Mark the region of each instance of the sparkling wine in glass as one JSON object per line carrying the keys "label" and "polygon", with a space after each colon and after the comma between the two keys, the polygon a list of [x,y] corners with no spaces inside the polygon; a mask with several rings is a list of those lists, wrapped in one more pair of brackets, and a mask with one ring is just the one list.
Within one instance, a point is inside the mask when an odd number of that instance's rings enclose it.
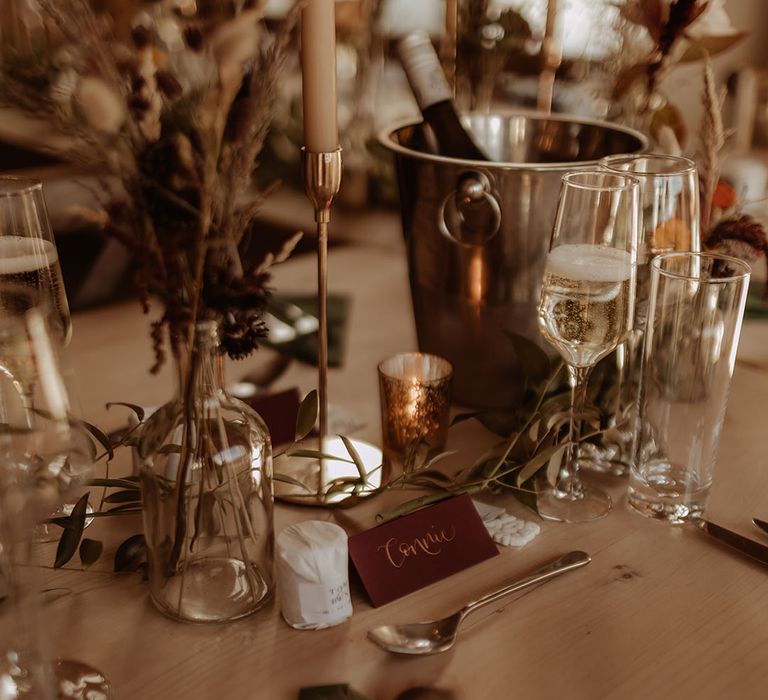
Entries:
{"label": "sparkling wine in glass", "polygon": [[[49,324],[52,334],[64,345],[68,344],[71,334],[71,320],[58,257],[40,182],[32,179],[12,177],[0,177],[0,284],[15,287],[26,287],[34,291],[39,299],[46,299],[49,303]],[[18,296],[7,297],[0,292],[0,312],[8,314],[17,315],[27,310],[18,306]]]}
{"label": "sparkling wine in glass", "polygon": [[648,313],[651,260],[659,253],[700,251],[698,177],[695,163],[687,158],[663,154],[622,154],[605,157],[600,162],[600,168],[608,172],[619,174],[629,173],[639,181],[641,221],[638,237],[638,262],[633,330],[625,341],[617,346],[615,353],[605,359],[600,368],[604,370],[604,385],[595,403],[607,417],[608,429],[592,441],[583,445],[580,456],[582,468],[619,476],[628,474],[632,457],[633,438],[637,430],[637,407],[643,339]]}
{"label": "sparkling wine in glass", "polygon": [[633,176],[612,174],[596,170],[570,173],[563,177],[557,212],[544,274],[538,311],[539,329],[546,340],[553,345],[566,363],[571,394],[568,443],[555,485],[545,485],[538,496],[539,513],[545,518],[567,522],[585,522],[605,516],[611,509],[610,497],[599,490],[588,488],[580,480],[578,460],[581,425],[588,379],[594,365],[624,341],[632,327],[635,291],[639,216],[639,185]]}

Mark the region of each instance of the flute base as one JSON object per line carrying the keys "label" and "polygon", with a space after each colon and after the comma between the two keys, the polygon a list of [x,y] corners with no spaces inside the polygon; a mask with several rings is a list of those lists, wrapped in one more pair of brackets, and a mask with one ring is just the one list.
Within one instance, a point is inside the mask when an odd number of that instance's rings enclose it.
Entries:
{"label": "flute base", "polygon": [[53,664],[53,673],[56,685],[57,697],[61,700],[78,700],[85,698],[92,700],[110,700],[113,696],[110,681],[97,669],[80,661],[58,658]]}
{"label": "flute base", "polygon": [[319,440],[309,441],[302,444],[302,450],[320,451],[324,454],[341,459],[323,459],[321,464],[317,458],[298,456],[294,453],[281,455],[275,458],[273,466],[275,499],[284,502],[312,507],[337,507],[352,503],[377,493],[385,478],[382,451],[370,443],[356,439],[348,438],[362,461],[367,477],[364,484],[360,480],[360,473],[342,439],[335,436],[322,439],[322,449],[319,449]]}
{"label": "flute base", "polygon": [[579,493],[579,497],[575,498],[570,494],[551,487],[545,479],[538,484],[537,508],[539,515],[544,519],[562,522],[573,523],[591,522],[605,517],[612,510],[612,501],[609,495],[599,489],[582,485]]}

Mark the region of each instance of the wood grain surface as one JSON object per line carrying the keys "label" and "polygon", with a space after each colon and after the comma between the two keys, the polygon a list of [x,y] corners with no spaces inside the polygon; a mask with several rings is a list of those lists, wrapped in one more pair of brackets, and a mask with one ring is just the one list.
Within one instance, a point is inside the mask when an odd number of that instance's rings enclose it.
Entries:
{"label": "wood grain surface", "polygon": [[[542,534],[519,552],[506,549],[499,556],[379,609],[372,609],[358,589],[353,594],[355,613],[350,622],[322,631],[294,631],[282,621],[276,601],[250,618],[232,624],[199,626],[169,621],[153,608],[138,575],[112,575],[110,565],[115,546],[141,526],[134,516],[97,521],[87,534],[105,540],[105,556],[90,572],[46,570],[47,585],[69,589],[70,594],[45,606],[45,619],[50,653],[91,662],[110,676],[118,697],[151,700],[192,698],[289,700],[296,698],[301,686],[347,682],[371,700],[394,700],[403,690],[424,684],[449,690],[460,700],[517,698],[764,698],[768,692],[768,570],[721,548],[691,527],[671,527],[628,512],[624,499],[625,481],[604,479],[617,507],[605,520],[581,526],[542,522]],[[394,229],[365,243],[365,231],[360,231],[357,245],[336,247],[330,259],[330,290],[354,295],[346,364],[330,374],[330,399],[367,422],[359,437],[380,442],[376,364],[386,356],[416,347],[404,254]],[[124,418],[117,409],[105,413],[104,402],[118,400],[154,405],[170,397],[170,369],[153,378],[146,372],[152,362],[146,320],[132,304],[94,310],[75,316],[71,356],[79,377],[81,403],[88,418],[110,429]],[[753,514],[768,519],[768,372],[736,367],[709,513],[713,520],[753,538],[764,537],[749,523]],[[432,658],[394,658],[366,641],[366,629],[387,622],[427,619],[449,613],[464,602],[527,572],[561,553],[582,548],[594,557],[590,565],[469,617],[454,650]],[[276,530],[304,518],[335,519],[350,531],[372,526],[375,514],[405,497],[391,492],[348,511],[336,512],[281,505],[276,508]],[[448,448],[460,451],[452,459],[455,466],[471,461],[493,440],[480,427],[464,424],[451,431]],[[276,271],[275,287],[283,292],[313,290],[315,259],[307,256],[291,260]],[[740,353],[754,363],[768,361],[768,322],[746,322]],[[315,369],[295,363],[275,386],[309,389],[315,385]],[[268,359],[268,350],[227,370],[231,380]],[[500,500],[511,512],[533,518],[509,498]],[[53,544],[40,555],[53,562]]]}

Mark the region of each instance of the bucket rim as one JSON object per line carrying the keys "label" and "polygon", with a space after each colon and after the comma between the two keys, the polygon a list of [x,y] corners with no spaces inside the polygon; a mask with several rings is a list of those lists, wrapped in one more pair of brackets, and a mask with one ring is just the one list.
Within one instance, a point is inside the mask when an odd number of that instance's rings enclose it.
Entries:
{"label": "bucket rim", "polygon": [[[456,165],[469,165],[477,167],[490,167],[507,170],[544,171],[558,171],[596,167],[605,156],[591,160],[538,163],[534,162],[494,161],[485,161],[454,158],[410,149],[395,142],[392,137],[398,131],[407,127],[415,127],[424,121],[410,116],[397,121],[380,130],[377,137],[379,144],[395,154],[418,158],[425,161]],[[635,137],[642,144],[637,151],[627,151],[610,155],[629,155],[646,153],[649,147],[649,138],[638,130],[611,122],[565,113],[549,113],[532,110],[515,109],[490,112],[469,112],[465,116],[476,115],[490,117],[525,117],[533,119],[576,123],[591,126],[599,126]]]}

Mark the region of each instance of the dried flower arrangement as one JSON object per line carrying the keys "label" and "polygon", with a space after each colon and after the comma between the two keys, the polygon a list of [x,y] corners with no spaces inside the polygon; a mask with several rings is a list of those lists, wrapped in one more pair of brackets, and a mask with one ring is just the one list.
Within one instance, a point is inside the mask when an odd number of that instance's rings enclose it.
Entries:
{"label": "dried flower arrangement", "polygon": [[137,263],[135,281],[146,311],[152,297],[162,303],[163,313],[152,329],[157,368],[163,363],[166,329],[174,354],[178,341],[191,339],[195,323],[208,318],[219,322],[222,348],[235,359],[253,352],[263,331],[260,315],[267,300],[268,267],[289,254],[296,238],[275,254],[249,255],[251,229],[264,193],[254,191],[252,176],[269,127],[276,84],[297,12],[290,12],[281,27],[270,32],[261,20],[263,0],[167,0],[137,3],[126,41],[119,40],[119,28],[109,14],[95,12],[89,0],[39,0],[37,13],[23,40],[4,41],[0,82],[0,101],[47,121],[72,138],[73,147],[63,156],[109,177],[100,178],[102,211],[86,213],[132,252]]}
{"label": "dried flower arrangement", "polygon": [[724,9],[723,0],[629,0],[617,5],[621,18],[622,49],[617,61],[618,70],[613,90],[613,97],[616,102],[629,101],[623,116],[648,129],[652,137],[670,152],[685,145],[688,137],[684,119],[678,107],[666,99],[659,99],[659,87],[664,77],[677,65],[701,61],[732,48],[746,37],[747,33],[734,30]]}
{"label": "dried flower arrangement", "polygon": [[632,31],[644,31],[651,40],[650,48],[641,40],[642,57],[619,71],[614,89],[614,96],[619,99],[632,89],[640,87],[642,95],[638,116],[645,120],[651,135],[663,151],[678,152],[687,142],[687,132],[684,120],[678,107],[665,100],[657,104],[652,101],[665,74],[676,64],[698,61],[702,62],[702,101],[704,112],[699,132],[700,146],[697,156],[700,189],[702,246],[706,249],[727,252],[753,261],[764,255],[768,264],[768,239],[762,225],[749,215],[740,212],[735,196],[720,179],[722,152],[728,139],[722,118],[724,91],[719,89],[716,83],[711,57],[734,46],[746,37],[747,33],[734,30],[726,13],[723,0],[632,0],[619,6],[621,16]]}
{"label": "dried flower arrangement", "polygon": [[[293,236],[278,250],[266,252],[252,240],[256,213],[266,193],[255,190],[254,172],[271,120],[274,95],[299,8],[295,6],[275,30],[262,21],[263,0],[136,0],[130,5],[116,5],[126,24],[121,26],[111,14],[95,11],[90,0],[38,0],[30,23],[19,22],[12,41],[4,41],[0,79],[0,102],[44,119],[71,138],[71,149],[60,155],[100,175],[97,196],[103,210],[86,212],[106,233],[122,242],[135,256],[135,280],[145,312],[157,300],[163,312],[151,328],[157,371],[170,348],[179,368],[179,395],[145,422],[143,408],[127,404],[141,425],[114,442],[95,428],[90,432],[102,445],[108,463],[118,445],[134,446],[145,463],[140,477],[93,479],[89,485],[120,489],[102,499],[97,516],[137,512],[153,503],[169,533],[147,530],[148,552],[156,545],[154,575],[172,587],[206,546],[225,540],[236,554],[252,597],[248,605],[259,605],[268,587],[267,578],[257,579],[252,564],[271,555],[271,449],[265,427],[223,393],[212,398],[202,390],[212,384],[212,321],[218,329],[219,350],[239,359],[254,350],[263,331],[261,315],[268,297],[269,267],[289,255],[299,236]],[[98,557],[102,547],[82,536],[88,494],[84,495],[69,516],[56,521],[62,528],[55,566],[65,565],[78,547],[84,566]],[[144,536],[134,536],[121,545],[116,559],[136,563],[145,545]],[[28,7],[26,1],[10,0],[14,7]]]}

